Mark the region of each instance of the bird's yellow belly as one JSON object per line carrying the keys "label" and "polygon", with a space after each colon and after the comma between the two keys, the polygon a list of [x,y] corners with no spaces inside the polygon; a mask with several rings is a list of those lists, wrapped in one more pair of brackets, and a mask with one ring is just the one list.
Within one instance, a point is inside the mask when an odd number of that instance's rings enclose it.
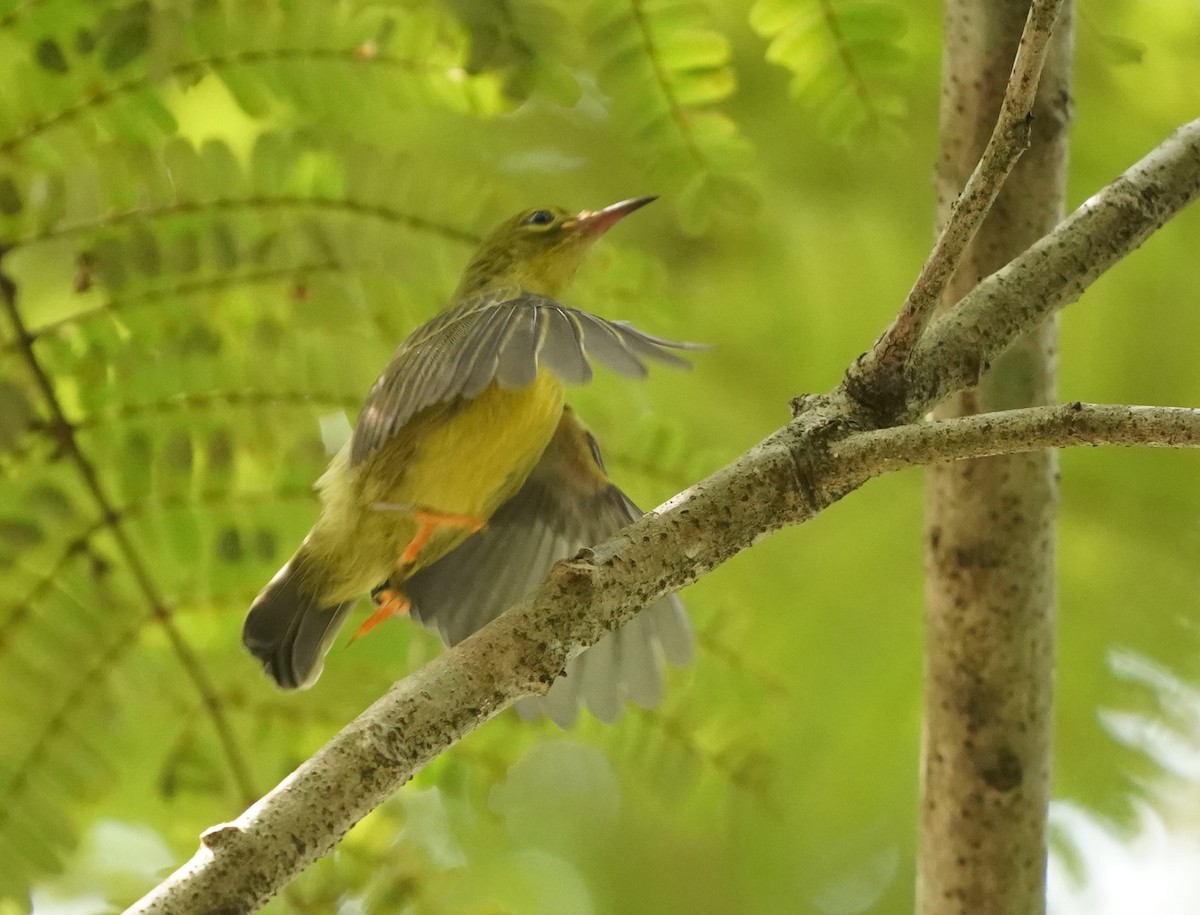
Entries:
{"label": "bird's yellow belly", "polygon": [[545,450],[561,417],[564,395],[562,383],[542,370],[530,386],[509,391],[494,385],[454,414],[429,425],[417,438],[417,448],[394,492],[396,502],[409,502],[434,511],[486,518],[515,493]]}
{"label": "bird's yellow belly", "polygon": [[[470,402],[447,409],[434,408],[418,416],[358,466],[349,467],[349,445],[339,454],[319,484],[324,510],[307,541],[308,551],[324,571],[319,590],[327,604],[349,600],[387,579],[419,528],[413,514],[414,509],[486,520],[520,488],[552,438],[563,411],[564,387],[555,376],[540,370],[533,383],[521,389],[502,389],[494,385]],[[449,526],[438,529],[407,572],[429,565],[458,545],[469,534],[465,528]]]}

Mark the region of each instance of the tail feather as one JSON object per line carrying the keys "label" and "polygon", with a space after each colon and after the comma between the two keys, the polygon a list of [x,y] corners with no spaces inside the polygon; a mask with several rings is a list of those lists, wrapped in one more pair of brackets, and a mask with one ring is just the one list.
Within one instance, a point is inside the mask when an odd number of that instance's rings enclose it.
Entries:
{"label": "tail feather", "polygon": [[530,720],[544,714],[561,727],[571,727],[576,719],[579,705],[586,705],[599,720],[609,724],[619,716],[622,704],[627,699],[644,708],[654,708],[661,702],[664,685],[659,653],[675,666],[684,666],[691,661],[694,637],[681,601],[676,595],[667,595],[649,606],[627,623],[604,636],[593,646],[567,663],[563,676],[556,680],[545,697],[519,699],[515,706],[522,718]]}
{"label": "tail feather", "polygon": [[319,677],[323,667],[323,660],[354,601],[323,607],[318,598],[305,588],[294,557],[274,577],[254,601],[248,613],[243,630],[243,644],[262,664],[266,672],[284,689],[302,689],[310,687]]}

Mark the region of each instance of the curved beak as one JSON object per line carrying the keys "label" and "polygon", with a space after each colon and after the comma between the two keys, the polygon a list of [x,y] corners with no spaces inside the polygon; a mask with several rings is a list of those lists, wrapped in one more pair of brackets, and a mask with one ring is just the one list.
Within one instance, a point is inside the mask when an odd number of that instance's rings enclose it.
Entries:
{"label": "curved beak", "polygon": [[587,235],[599,236],[624,217],[657,199],[655,195],[621,201],[599,210],[582,211],[564,227],[573,229]]}

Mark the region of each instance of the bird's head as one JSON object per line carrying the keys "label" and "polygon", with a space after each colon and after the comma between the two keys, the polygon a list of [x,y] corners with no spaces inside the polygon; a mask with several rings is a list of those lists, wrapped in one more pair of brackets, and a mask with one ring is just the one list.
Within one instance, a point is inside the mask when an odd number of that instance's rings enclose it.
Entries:
{"label": "bird's head", "polygon": [[465,271],[456,294],[456,299],[491,288],[512,287],[553,298],[559,296],[574,276],[592,244],[613,225],[625,216],[652,201],[656,197],[643,197],[623,201],[598,210],[572,213],[556,206],[526,210],[506,220],[484,239]]}

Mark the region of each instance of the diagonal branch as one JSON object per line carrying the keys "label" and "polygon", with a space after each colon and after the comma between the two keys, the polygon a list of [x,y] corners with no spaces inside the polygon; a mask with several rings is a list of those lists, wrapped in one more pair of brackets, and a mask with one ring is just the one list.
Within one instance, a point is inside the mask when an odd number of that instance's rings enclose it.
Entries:
{"label": "diagonal branch", "polygon": [[695,136],[694,131],[680,102],[670,77],[662,60],[642,0],[631,0],[631,16],[643,45],[646,56],[672,122],[675,126],[691,158],[703,169],[709,169],[711,165]]}
{"label": "diagonal branch", "polygon": [[1053,230],[1000,270],[980,282],[954,309],[931,324],[914,349],[906,373],[906,403],[898,418],[911,419],[953,392],[975,386],[981,374],[1022,331],[1035,326],[1060,309],[1077,300],[1097,278],[1145,241],[1152,233],[1200,195],[1200,121],[1186,123],[1135,165],[1085,202]]}
{"label": "diagonal branch", "polygon": [[[871,413],[842,386],[830,394],[806,398],[797,418],[727,466],[574,561],[559,563],[533,597],[397,684],[288,778],[235,821],[209,829],[196,856],[128,911],[132,913],[250,912],[301,870],[331,849],[346,831],[446,748],[518,699],[546,689],[567,660],[662,594],[684,587],[774,530],[807,520],[875,475],[919,463],[1058,444],[1108,442],[1195,446],[1200,440],[1200,411],[1071,405],[957,420],[929,426],[873,431]],[[947,393],[973,385],[982,366],[1047,314],[1076,298],[1090,282],[1200,193],[1200,121],[1180,130],[1026,253],[970,293],[955,312],[935,323],[914,353],[904,411],[911,420]]]}

